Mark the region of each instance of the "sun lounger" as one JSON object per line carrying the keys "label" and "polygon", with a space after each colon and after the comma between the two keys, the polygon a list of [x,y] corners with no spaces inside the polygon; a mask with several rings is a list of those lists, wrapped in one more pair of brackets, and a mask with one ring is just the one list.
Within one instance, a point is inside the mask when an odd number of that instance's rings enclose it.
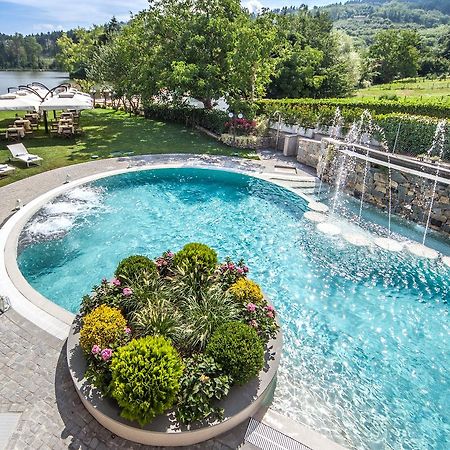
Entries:
{"label": "sun lounger", "polygon": [[10,166],[6,164],[0,164],[0,176],[4,176],[8,174],[13,172],[15,169],[15,167]]}
{"label": "sun lounger", "polygon": [[22,143],[18,143],[20,144],[6,145],[11,154],[13,159],[19,160],[26,163],[28,168],[32,164],[37,164],[43,159],[36,155],[30,154],[26,148]]}

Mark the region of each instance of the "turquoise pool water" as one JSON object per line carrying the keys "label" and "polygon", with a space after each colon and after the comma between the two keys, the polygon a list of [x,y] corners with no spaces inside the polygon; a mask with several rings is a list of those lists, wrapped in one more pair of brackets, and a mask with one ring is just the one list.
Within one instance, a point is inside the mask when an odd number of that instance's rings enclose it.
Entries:
{"label": "turquoise pool water", "polygon": [[228,172],[192,169],[165,169],[129,173],[104,179],[73,190],[44,207],[28,224],[21,237],[19,267],[34,288],[66,309],[76,312],[82,295],[103,277],[110,278],[119,260],[128,255],[138,253],[154,257],[169,249],[176,251],[189,241],[202,241],[217,249],[221,257],[244,258],[250,267],[250,276],[261,284],[279,311],[285,338],[284,354],[274,401],[275,408],[349,448],[366,449],[448,449],[450,432],[449,320],[450,272],[442,263],[417,259],[405,253],[396,255],[372,248],[354,248],[339,238],[330,239],[317,232],[314,226],[303,218],[305,202],[286,190],[254,178]]}

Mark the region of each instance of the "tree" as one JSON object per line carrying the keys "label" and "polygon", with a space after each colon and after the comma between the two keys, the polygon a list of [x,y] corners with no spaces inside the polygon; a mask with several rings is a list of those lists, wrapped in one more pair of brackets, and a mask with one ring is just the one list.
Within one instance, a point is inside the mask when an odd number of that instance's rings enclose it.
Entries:
{"label": "tree", "polygon": [[68,33],[63,33],[61,37],[56,41],[60,51],[56,58],[59,64],[66,70],[76,77],[82,79],[86,77],[86,69],[89,67],[91,60],[101,44],[101,38],[104,34],[104,26],[95,26],[91,29],[77,28],[73,33],[73,37],[69,37]]}
{"label": "tree", "polygon": [[280,37],[276,23],[276,15],[266,10],[252,20],[244,15],[238,25],[238,34],[235,47],[230,54],[231,64],[231,84],[229,96],[242,99],[251,103],[266,94],[266,88],[270,82],[272,76],[276,73],[283,49],[283,41]]}
{"label": "tree", "polygon": [[90,76],[100,81],[107,81],[118,91],[129,97],[139,94],[144,101],[152,102],[154,97],[166,93],[172,101],[177,102],[187,95],[201,101],[207,109],[213,108],[215,100],[225,96],[231,101],[238,99],[252,101],[264,95],[266,87],[276,69],[278,58],[276,54],[280,45],[277,28],[273,23],[274,15],[266,11],[258,17],[251,17],[247,11],[241,7],[239,0],[160,0],[151,2],[149,9],[140,13],[92,57],[93,63],[89,71]]}
{"label": "tree", "polygon": [[311,13],[307,7],[301,7],[292,14],[287,9],[281,10],[278,25],[278,33],[284,38],[284,50],[280,61],[278,73],[274,76],[269,89],[269,96],[274,98],[293,97],[316,97],[339,96],[347,95],[353,88],[357,81],[359,71],[357,65],[358,59],[350,38],[338,33],[334,33],[332,29],[332,23],[327,15],[319,12]]}
{"label": "tree", "polygon": [[390,82],[396,79],[416,76],[419,66],[419,57],[420,37],[417,32],[406,30],[386,30],[376,34],[374,42],[369,48],[368,57],[375,61],[377,71],[374,82],[385,83]]}

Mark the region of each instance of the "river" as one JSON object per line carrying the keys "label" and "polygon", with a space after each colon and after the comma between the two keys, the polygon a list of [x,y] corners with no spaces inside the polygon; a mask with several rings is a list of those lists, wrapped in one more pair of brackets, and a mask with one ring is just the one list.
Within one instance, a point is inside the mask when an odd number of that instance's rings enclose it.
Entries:
{"label": "river", "polygon": [[48,87],[52,88],[64,82],[69,80],[69,74],[66,72],[44,71],[0,71],[0,94],[6,93],[9,87],[15,87],[28,84],[32,82],[38,82],[42,83]]}

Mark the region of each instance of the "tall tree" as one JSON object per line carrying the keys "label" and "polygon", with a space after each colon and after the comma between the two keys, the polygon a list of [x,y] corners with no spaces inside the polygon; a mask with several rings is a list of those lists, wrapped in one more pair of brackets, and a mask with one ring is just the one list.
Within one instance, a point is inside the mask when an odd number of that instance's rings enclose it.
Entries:
{"label": "tall tree", "polygon": [[382,83],[390,82],[395,79],[416,76],[419,66],[419,57],[420,37],[417,32],[406,30],[401,31],[392,29],[379,32],[375,37],[374,42],[369,49],[368,55],[375,63],[377,72],[374,81]]}

